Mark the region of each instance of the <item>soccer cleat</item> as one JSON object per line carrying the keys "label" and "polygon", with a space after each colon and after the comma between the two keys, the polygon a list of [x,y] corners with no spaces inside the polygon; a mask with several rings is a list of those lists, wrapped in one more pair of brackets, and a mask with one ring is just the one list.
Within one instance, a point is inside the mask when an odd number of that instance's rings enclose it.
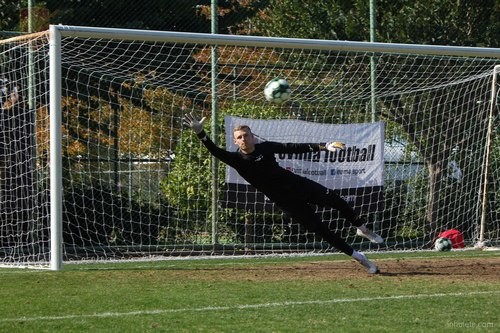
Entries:
{"label": "soccer cleat", "polygon": [[370,274],[376,274],[380,273],[379,269],[378,268],[374,263],[367,259],[365,255],[361,253],[357,252],[359,253],[353,258],[357,261],[367,269],[367,273]]}
{"label": "soccer cleat", "polygon": [[359,227],[357,230],[357,235],[368,239],[372,242],[375,243],[379,244],[384,242],[383,238],[379,235],[369,229],[365,227],[362,231]]}

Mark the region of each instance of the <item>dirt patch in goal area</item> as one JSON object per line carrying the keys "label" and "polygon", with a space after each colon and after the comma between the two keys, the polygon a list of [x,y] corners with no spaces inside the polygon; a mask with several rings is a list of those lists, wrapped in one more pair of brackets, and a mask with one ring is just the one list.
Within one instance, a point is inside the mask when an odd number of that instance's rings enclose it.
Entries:
{"label": "dirt patch in goal area", "polygon": [[222,273],[225,280],[255,281],[272,280],[295,280],[324,281],[369,279],[375,276],[401,280],[418,278],[427,279],[437,279],[451,281],[471,281],[498,282],[500,278],[500,258],[474,258],[433,258],[425,259],[419,258],[380,260],[374,260],[382,273],[370,276],[363,267],[353,260],[325,260],[302,262],[291,264],[264,264],[255,266],[237,265],[230,265],[214,269],[198,269],[187,277],[181,272],[176,272],[184,278],[209,280],[220,279]]}

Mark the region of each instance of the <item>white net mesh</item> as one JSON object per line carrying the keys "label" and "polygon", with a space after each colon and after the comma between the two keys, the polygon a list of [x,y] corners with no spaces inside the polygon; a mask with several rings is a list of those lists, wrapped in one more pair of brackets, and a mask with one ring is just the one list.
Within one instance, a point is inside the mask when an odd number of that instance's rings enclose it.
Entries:
{"label": "white net mesh", "polygon": [[[191,132],[182,127],[182,116],[191,110],[197,115],[211,115],[211,43],[149,42],[139,40],[90,38],[62,38],[63,199],[63,242],[65,259],[123,258],[154,255],[276,253],[327,249],[328,245],[299,226],[275,208],[265,211],[253,192],[242,193],[248,202],[245,209],[227,208],[224,165],[218,167],[218,202],[213,206],[212,198],[214,169],[210,155]],[[356,236],[335,211],[319,209],[322,219],[358,249],[426,249],[441,230],[458,229],[469,245],[477,241],[481,212],[481,196],[485,167],[485,151],[490,107],[492,71],[498,59],[418,54],[382,53],[254,46],[235,46],[220,44],[218,48],[218,100],[219,116],[213,129],[207,131],[221,147],[225,144],[223,116],[229,115],[255,119],[294,119],[323,124],[369,123],[374,119],[385,123],[385,171],[383,191],[374,210],[360,208],[372,228],[384,236],[386,244],[374,246]],[[2,75],[19,87],[21,96],[28,96],[28,50],[32,51],[36,110],[20,104],[14,113],[2,108],[2,213],[0,247],[3,262],[47,261],[48,208],[48,42],[43,35],[35,47],[29,48],[26,40],[2,43]],[[264,101],[263,86],[274,77],[286,78],[292,87],[292,98],[284,104],[274,105]],[[495,201],[498,190],[498,178],[492,170],[487,219],[486,238],[497,243],[499,230]],[[370,81],[372,56],[376,59],[376,85]],[[373,115],[370,103],[373,90],[376,96],[377,112]],[[492,155],[498,154],[498,138],[493,136]],[[293,141],[309,142],[312,137],[299,137]]]}
{"label": "white net mesh", "polygon": [[[0,54],[0,75],[1,91],[0,114],[0,254],[0,262],[15,263],[29,262],[33,263],[46,262],[49,257],[49,224],[47,223],[49,214],[48,191],[48,122],[46,80],[44,63],[46,55],[37,52],[46,48],[47,39],[43,36],[37,38],[1,45]],[[38,95],[33,94],[35,90],[43,91]],[[35,109],[36,104],[39,108]]]}

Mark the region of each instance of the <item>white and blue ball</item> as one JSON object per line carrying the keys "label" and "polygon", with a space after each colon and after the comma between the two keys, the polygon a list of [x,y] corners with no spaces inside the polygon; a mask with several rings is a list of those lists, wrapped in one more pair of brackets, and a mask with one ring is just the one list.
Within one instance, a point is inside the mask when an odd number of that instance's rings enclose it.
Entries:
{"label": "white and blue ball", "polygon": [[278,104],[280,104],[286,101],[290,98],[291,90],[290,85],[287,80],[280,78],[276,78],[269,81],[266,85],[264,89],[264,95],[267,101]]}
{"label": "white and blue ball", "polygon": [[452,243],[450,239],[443,237],[439,237],[435,242],[434,246],[435,250],[440,251],[450,251],[452,248]]}

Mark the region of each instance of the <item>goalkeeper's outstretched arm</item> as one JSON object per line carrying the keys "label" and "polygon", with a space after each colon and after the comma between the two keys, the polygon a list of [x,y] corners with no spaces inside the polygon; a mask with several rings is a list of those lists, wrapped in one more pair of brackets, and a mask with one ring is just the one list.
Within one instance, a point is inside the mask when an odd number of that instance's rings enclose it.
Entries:
{"label": "goalkeeper's outstretched arm", "polygon": [[237,158],[236,154],[227,151],[221,148],[216,146],[203,129],[203,125],[206,120],[206,117],[204,117],[199,120],[196,119],[192,112],[184,115],[185,116],[183,121],[184,125],[192,129],[192,130],[202,142],[211,154],[223,162],[233,167]]}
{"label": "goalkeeper's outstretched arm", "polygon": [[[186,113],[183,121],[184,125],[192,129],[193,131],[203,142],[210,141],[203,129],[203,125],[206,120],[206,117],[204,117],[199,120],[197,120],[193,113]],[[338,141],[331,141],[325,144],[319,144],[319,149],[322,150],[334,151],[341,150],[345,150],[346,146],[345,143]],[[246,149],[242,148],[236,139],[235,142],[244,153]],[[251,130],[246,126],[239,126],[243,129]],[[214,153],[211,148],[206,145],[212,153]],[[291,146],[297,146],[295,144]]]}

